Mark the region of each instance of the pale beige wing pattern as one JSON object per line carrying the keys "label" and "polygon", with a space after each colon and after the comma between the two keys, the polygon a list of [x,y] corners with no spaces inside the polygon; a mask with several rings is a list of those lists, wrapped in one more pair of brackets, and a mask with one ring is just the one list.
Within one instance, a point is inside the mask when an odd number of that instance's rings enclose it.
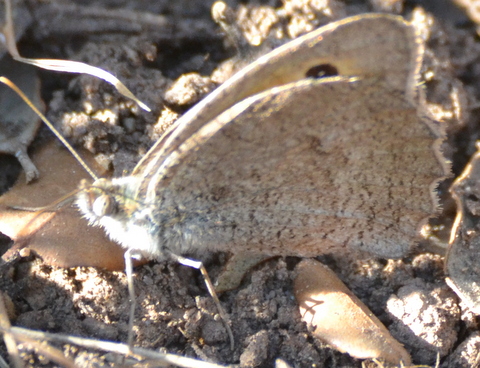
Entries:
{"label": "pale beige wing pattern", "polygon": [[309,33],[286,44],[263,56],[237,73],[185,114],[149,151],[136,167],[131,175],[147,177],[176,149],[206,124],[228,108],[248,97],[275,87],[304,79],[310,68],[324,64],[334,64],[338,71],[338,75],[345,76],[379,77],[384,79],[395,88],[407,91],[413,101],[420,63],[423,55],[423,45],[414,28],[400,17],[386,14],[363,14],[335,22]]}
{"label": "pale beige wing pattern", "polygon": [[383,79],[370,78],[359,80],[338,77],[321,80],[305,80],[289,84],[249,98],[234,106],[203,127],[168,156],[157,173],[146,199],[147,203],[155,200],[159,210],[155,220],[161,229],[161,245],[174,249],[180,241],[185,248],[190,244],[198,250],[205,248],[225,251],[310,256],[341,249],[372,253],[387,257],[399,257],[405,254],[417,236],[420,222],[436,212],[432,201],[432,187],[445,173],[432,148],[437,137],[418,116],[417,107],[412,104],[404,91],[394,89]]}

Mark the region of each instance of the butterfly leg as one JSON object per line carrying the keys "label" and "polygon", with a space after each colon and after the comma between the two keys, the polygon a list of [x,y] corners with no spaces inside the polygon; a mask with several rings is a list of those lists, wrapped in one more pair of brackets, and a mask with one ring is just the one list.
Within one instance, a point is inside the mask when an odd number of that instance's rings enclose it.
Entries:
{"label": "butterfly leg", "polygon": [[136,305],[136,299],[134,287],[133,276],[133,260],[136,256],[135,251],[129,248],[124,254],[125,260],[125,273],[126,271],[128,289],[130,302],[130,307],[128,329],[128,336],[127,341],[129,350],[132,351],[133,345],[133,331],[134,317]]}
{"label": "butterfly leg", "polygon": [[229,319],[227,314],[220,303],[219,299],[212,282],[210,278],[206,269],[201,261],[197,261],[174,254],[170,252],[169,255],[172,259],[181,264],[190,267],[197,269],[201,272],[208,290],[216,305],[219,313],[223,321],[229,336],[232,351],[234,348],[234,339],[232,331],[229,323]]}

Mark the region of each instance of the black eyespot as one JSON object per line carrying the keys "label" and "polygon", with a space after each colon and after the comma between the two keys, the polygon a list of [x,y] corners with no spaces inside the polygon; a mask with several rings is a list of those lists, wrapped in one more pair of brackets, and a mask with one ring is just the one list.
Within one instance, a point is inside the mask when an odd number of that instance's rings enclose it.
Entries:
{"label": "black eyespot", "polygon": [[475,202],[478,202],[479,200],[479,199],[476,195],[472,194],[470,194],[467,196],[467,200]]}
{"label": "black eyespot", "polygon": [[334,66],[330,64],[323,64],[312,67],[308,70],[305,75],[309,78],[313,78],[317,79],[327,77],[336,76],[339,74],[338,69]]}

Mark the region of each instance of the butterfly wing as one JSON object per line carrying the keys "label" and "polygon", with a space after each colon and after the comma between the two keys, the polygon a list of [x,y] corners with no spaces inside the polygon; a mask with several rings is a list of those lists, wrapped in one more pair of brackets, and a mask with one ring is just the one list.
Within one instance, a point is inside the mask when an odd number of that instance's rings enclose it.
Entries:
{"label": "butterfly wing", "polygon": [[313,67],[320,65],[335,65],[339,76],[382,77],[395,88],[407,91],[408,97],[414,101],[419,69],[423,52],[423,45],[413,26],[400,17],[384,14],[364,14],[335,22],[311,32],[288,43],[263,56],[237,73],[180,118],[164,136],[157,141],[132,172],[136,176],[147,177],[174,151],[207,123],[232,106],[248,97],[269,89],[304,79],[307,72]]}
{"label": "butterfly wing", "polygon": [[179,253],[205,249],[238,252],[251,252],[278,255],[311,256],[338,250],[367,252],[386,257],[399,257],[405,254],[418,234],[419,224],[435,212],[432,188],[445,173],[445,166],[440,164],[432,147],[438,138],[419,116],[417,106],[411,102],[405,91],[396,89],[383,79],[372,78],[358,79],[338,77],[322,79],[307,79],[285,85],[251,97],[234,106],[204,126],[173,151],[151,177],[144,199],[146,203],[155,203],[158,209],[155,220],[161,245]]}

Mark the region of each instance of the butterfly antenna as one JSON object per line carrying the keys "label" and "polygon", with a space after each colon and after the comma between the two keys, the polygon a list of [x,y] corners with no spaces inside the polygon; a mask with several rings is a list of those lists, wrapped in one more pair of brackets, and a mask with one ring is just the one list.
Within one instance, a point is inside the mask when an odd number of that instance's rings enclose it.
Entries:
{"label": "butterfly antenna", "polygon": [[80,164],[88,174],[92,177],[94,181],[99,179],[98,177],[78,154],[75,150],[61,134],[47,119],[35,106],[25,94],[11,81],[7,78],[3,76],[0,77],[0,82],[6,85],[19,95],[31,109],[35,112],[54,134],[70,152]]}

